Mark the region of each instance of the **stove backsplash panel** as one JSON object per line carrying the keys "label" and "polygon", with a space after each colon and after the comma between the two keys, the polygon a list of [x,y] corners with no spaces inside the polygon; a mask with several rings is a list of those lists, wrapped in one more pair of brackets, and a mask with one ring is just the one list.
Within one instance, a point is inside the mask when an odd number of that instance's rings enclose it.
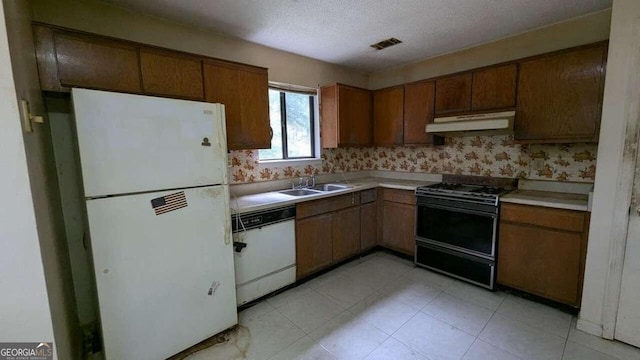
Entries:
{"label": "stove backsplash panel", "polygon": [[445,145],[434,147],[378,147],[323,149],[321,165],[315,166],[309,164],[302,166],[259,164],[258,150],[233,151],[229,154],[231,165],[229,172],[230,184],[275,180],[322,174],[368,170],[381,170],[423,173],[467,175],[594,183],[595,178],[597,143],[520,145],[514,143],[513,136],[507,135],[496,136],[446,137]]}

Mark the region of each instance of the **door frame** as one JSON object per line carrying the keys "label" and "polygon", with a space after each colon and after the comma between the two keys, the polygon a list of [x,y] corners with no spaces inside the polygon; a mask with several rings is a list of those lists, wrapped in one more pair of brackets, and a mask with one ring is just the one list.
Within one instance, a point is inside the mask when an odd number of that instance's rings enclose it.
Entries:
{"label": "door frame", "polygon": [[590,228],[590,240],[586,266],[582,306],[582,312],[578,324],[578,329],[609,339],[614,339],[622,282],[622,274],[627,241],[630,209],[639,205],[636,198],[632,204],[632,193],[638,153],[640,130],[640,22],[636,19],[640,13],[640,5],[634,0],[617,0],[613,3],[609,49],[607,61],[608,65],[603,102],[602,121],[598,154],[598,167],[594,192],[593,216]]}

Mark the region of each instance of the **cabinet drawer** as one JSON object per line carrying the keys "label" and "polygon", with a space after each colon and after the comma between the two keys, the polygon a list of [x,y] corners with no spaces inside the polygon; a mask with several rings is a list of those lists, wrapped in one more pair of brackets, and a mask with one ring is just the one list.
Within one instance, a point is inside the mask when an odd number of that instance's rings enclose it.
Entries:
{"label": "cabinet drawer", "polygon": [[500,217],[501,221],[506,221],[524,224],[534,225],[544,227],[562,230],[578,232],[582,232],[584,228],[584,212],[578,211],[551,208],[535,206],[521,205],[502,203]]}
{"label": "cabinet drawer", "polygon": [[377,198],[377,193],[376,189],[371,189],[367,190],[361,191],[360,196],[360,200],[361,204],[367,204],[365,203],[375,202]]}
{"label": "cabinet drawer", "polygon": [[328,198],[299,203],[296,208],[296,214],[298,219],[316,215],[335,211],[353,206],[356,206],[360,204],[360,193],[350,193],[352,194],[347,194]]}
{"label": "cabinet drawer", "polygon": [[405,190],[389,189],[384,189],[383,196],[383,200],[388,201],[412,205],[415,205],[416,202],[415,193],[414,191]]}

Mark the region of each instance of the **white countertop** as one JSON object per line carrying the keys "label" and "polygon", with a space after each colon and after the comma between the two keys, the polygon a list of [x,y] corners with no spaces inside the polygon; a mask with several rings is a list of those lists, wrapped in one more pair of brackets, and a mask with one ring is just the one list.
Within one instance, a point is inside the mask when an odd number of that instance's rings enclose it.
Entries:
{"label": "white countertop", "polygon": [[588,202],[589,194],[564,193],[548,191],[530,190],[526,190],[518,189],[501,197],[499,201],[506,203],[512,203],[565,209],[583,211],[589,211]]}
{"label": "white countertop", "polygon": [[341,181],[341,184],[351,186],[347,189],[327,192],[322,192],[317,194],[302,196],[294,196],[282,194],[277,191],[259,193],[239,196],[231,195],[230,204],[232,214],[245,213],[269,209],[291,205],[305,201],[320,199],[343,194],[379,187],[414,191],[419,186],[430,185],[437,182],[410,180],[399,180],[386,178],[366,177],[362,178],[352,179],[347,182]]}

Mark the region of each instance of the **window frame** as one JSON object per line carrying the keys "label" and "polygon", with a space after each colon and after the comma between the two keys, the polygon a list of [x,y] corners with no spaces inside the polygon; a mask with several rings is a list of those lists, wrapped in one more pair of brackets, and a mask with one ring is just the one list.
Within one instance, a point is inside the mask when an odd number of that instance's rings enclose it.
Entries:
{"label": "window frame", "polygon": [[[279,92],[280,119],[282,152],[280,158],[265,159],[259,158],[259,162],[271,163],[282,162],[299,162],[319,160],[319,156],[320,150],[318,146],[320,140],[318,130],[319,126],[318,119],[319,112],[318,91],[314,88],[298,87],[290,85],[278,84],[274,84],[270,83],[268,89]],[[289,157],[288,152],[289,142],[287,129],[286,96],[287,93],[299,94],[308,96],[309,100],[309,119],[310,141],[310,156],[297,156]]]}

